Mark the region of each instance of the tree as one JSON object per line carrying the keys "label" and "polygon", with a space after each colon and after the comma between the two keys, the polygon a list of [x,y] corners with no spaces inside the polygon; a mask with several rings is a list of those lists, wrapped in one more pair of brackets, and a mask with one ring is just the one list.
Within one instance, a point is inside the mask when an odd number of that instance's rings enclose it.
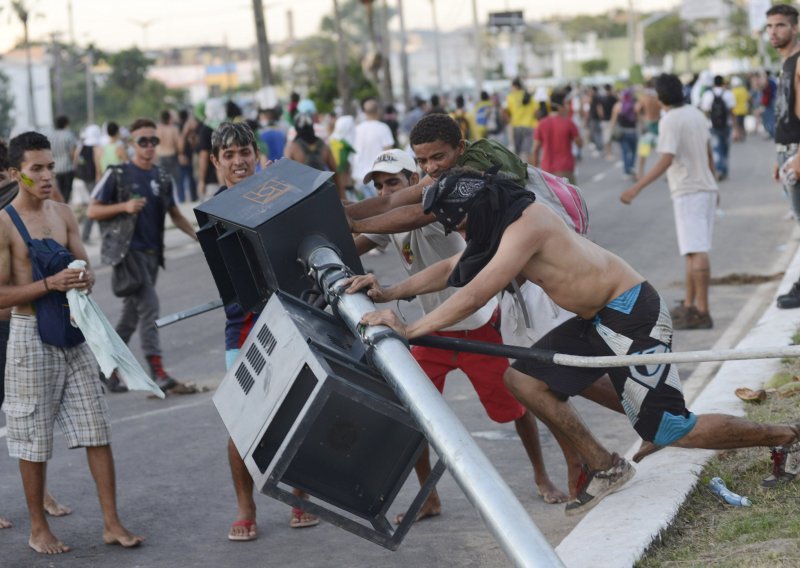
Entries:
{"label": "tree", "polygon": [[668,54],[689,50],[694,47],[697,33],[690,23],[683,21],[678,14],[674,13],[655,22],[645,30],[645,48],[648,55],[655,57],[663,57]]}
{"label": "tree", "polygon": [[572,40],[577,40],[590,33],[595,33],[600,37],[604,38],[623,37],[627,36],[627,22],[623,20],[611,18],[606,15],[580,15],[564,20],[560,22],[563,33]]}
{"label": "tree", "polygon": [[[319,69],[319,80],[310,91],[309,95],[316,103],[319,112],[329,112],[333,110],[335,101],[340,98],[337,82],[337,69],[335,65],[328,65]],[[355,100],[362,101],[367,98],[375,98],[379,95],[377,88],[364,74],[361,66],[357,61],[351,60],[348,66],[348,81],[352,95]]]}
{"label": "tree", "polygon": [[14,100],[10,90],[10,81],[7,75],[0,71],[0,139],[8,139],[13,126],[11,114],[14,106]]}
{"label": "tree", "polygon": [[603,73],[607,71],[609,66],[609,61],[606,59],[591,59],[581,63],[581,68],[584,75],[590,75],[599,74]]}
{"label": "tree", "polygon": [[108,84],[118,87],[123,90],[130,91],[134,91],[145,81],[147,71],[154,61],[150,59],[141,51],[135,47],[109,55],[107,59],[108,64],[113,68],[108,80]]}

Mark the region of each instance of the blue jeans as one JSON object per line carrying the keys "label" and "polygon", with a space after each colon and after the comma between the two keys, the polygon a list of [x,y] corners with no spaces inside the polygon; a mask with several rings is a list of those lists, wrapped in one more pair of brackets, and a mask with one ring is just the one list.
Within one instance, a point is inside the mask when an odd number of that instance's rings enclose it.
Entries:
{"label": "blue jeans", "polygon": [[720,129],[714,128],[710,129],[712,140],[712,148],[714,157],[715,167],[718,175],[722,177],[727,177],[728,173],[728,161],[730,149],[730,143],[731,131],[730,127]]}
{"label": "blue jeans", "polygon": [[621,136],[619,140],[621,149],[623,162],[624,173],[628,175],[634,173],[637,152],[638,138],[638,134],[636,128],[620,128]]}
{"label": "blue jeans", "polygon": [[182,165],[179,167],[180,171],[180,179],[178,183],[177,191],[178,201],[180,202],[184,202],[187,195],[191,197],[191,201],[197,201],[197,185],[194,176],[192,163],[187,165]]}
{"label": "blue jeans", "polygon": [[762,123],[764,128],[771,138],[774,138],[775,134],[775,112],[774,105],[769,105],[764,107],[762,113]]}
{"label": "blue jeans", "polygon": [[[786,196],[790,200],[795,217],[798,223],[800,223],[800,182],[790,186],[783,184],[783,189]],[[778,152],[777,157],[778,167],[782,166],[786,161],[790,159],[796,154],[795,150],[790,152]]]}

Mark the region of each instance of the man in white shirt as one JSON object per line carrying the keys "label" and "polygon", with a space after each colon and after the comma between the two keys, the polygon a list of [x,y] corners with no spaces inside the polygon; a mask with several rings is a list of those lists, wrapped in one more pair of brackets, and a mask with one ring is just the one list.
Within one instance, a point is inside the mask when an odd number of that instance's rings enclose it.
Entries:
{"label": "man in white shirt", "polygon": [[708,329],[713,327],[708,304],[708,290],[710,278],[710,265],[709,258],[718,193],[707,121],[702,112],[693,106],[683,104],[683,87],[677,76],[663,73],[656,81],[656,91],[665,111],[659,123],[658,151],[661,155],[655,166],[635,184],[621,194],[620,200],[627,205],[646,187],[666,172],[672,198],[680,253],[686,260],[686,293],[682,304],[670,311],[674,329]]}
{"label": "man in white shirt", "polygon": [[728,161],[731,140],[732,114],[733,109],[736,105],[735,97],[731,91],[725,87],[723,77],[718,75],[714,77],[714,84],[713,88],[704,92],[701,101],[701,108],[706,114],[710,120],[711,124],[710,132],[713,140],[713,149],[717,179],[721,181],[728,177]]}
{"label": "man in white shirt", "polygon": [[366,119],[356,126],[355,145],[355,154],[353,158],[353,179],[357,186],[357,190],[363,193],[365,197],[372,197],[377,194],[371,182],[362,184],[362,180],[369,172],[377,155],[394,147],[394,140],[390,128],[384,123],[380,121],[380,108],[378,102],[372,98],[364,102],[363,107]]}

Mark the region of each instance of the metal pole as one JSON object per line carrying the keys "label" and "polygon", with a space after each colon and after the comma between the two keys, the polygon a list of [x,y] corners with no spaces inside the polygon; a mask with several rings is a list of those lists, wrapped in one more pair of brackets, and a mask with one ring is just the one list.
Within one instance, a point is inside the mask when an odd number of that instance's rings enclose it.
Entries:
{"label": "metal pole", "polygon": [[434,42],[436,62],[437,90],[437,94],[442,95],[443,88],[441,54],[440,43],[440,37],[437,17],[436,15],[435,0],[430,0],[432,13],[432,19],[434,34]]}
{"label": "metal pole", "polygon": [[271,86],[273,82],[270,60],[270,53],[266,30],[263,5],[261,0],[253,0],[253,7],[256,31],[259,61],[261,88]]}
{"label": "metal pole", "polygon": [[364,314],[375,310],[375,306],[365,293],[345,294],[339,283],[346,277],[347,271],[340,257],[328,244],[301,246],[300,255],[344,322],[367,342],[372,344],[372,360],[394,391],[407,407],[433,448],[443,461],[472,504],[476,507],[487,526],[508,557],[518,567],[544,567],[563,566],[557,555],[506,484],[472,439],[471,435],[457,418],[411,355],[405,343],[398,338],[384,335],[389,330],[384,326],[374,326],[362,331],[359,321]]}
{"label": "metal pole", "polygon": [[87,48],[86,59],[86,75],[85,73],[86,89],[87,115],[87,124],[94,124],[95,119],[94,112],[94,84],[92,72],[93,62],[93,46],[91,45]]}
{"label": "metal pole", "polygon": [[582,356],[563,354],[550,350],[533,347],[529,348],[495,344],[477,341],[433,336],[423,336],[411,340],[410,344],[440,349],[483,354],[493,356],[535,360],[554,363],[563,366],[593,368],[604,368],[666,364],[692,363],[720,361],[800,357],[800,345],[780,346],[752,349],[711,350],[683,352],[659,352],[613,356]]}
{"label": "metal pole", "polygon": [[629,45],[629,69],[633,67],[637,62],[636,57],[636,26],[634,6],[634,0],[628,0],[628,16],[627,29]]}
{"label": "metal pole", "polygon": [[472,0],[473,23],[474,33],[474,44],[476,52],[476,101],[480,101],[483,88],[483,70],[482,53],[483,49],[482,42],[482,36],[479,23],[477,5],[477,0]]}
{"label": "metal pole", "polygon": [[341,25],[341,15],[338,0],[333,0],[334,14],[334,22],[337,38],[336,52],[337,60],[337,87],[342,105],[342,115],[353,115],[352,98],[348,73],[348,58],[346,44]]}
{"label": "metal pole", "polygon": [[402,85],[403,99],[406,113],[411,109],[412,104],[410,87],[409,70],[407,47],[407,39],[404,16],[403,4],[403,0],[397,0],[398,4],[398,10],[401,40],[401,45],[400,58],[402,77]]}
{"label": "metal pole", "polygon": [[383,0],[382,4],[381,19],[381,50],[383,54],[382,63],[382,73],[383,105],[394,105],[394,96],[391,73],[391,38],[389,33],[388,18],[389,20],[387,0]]}

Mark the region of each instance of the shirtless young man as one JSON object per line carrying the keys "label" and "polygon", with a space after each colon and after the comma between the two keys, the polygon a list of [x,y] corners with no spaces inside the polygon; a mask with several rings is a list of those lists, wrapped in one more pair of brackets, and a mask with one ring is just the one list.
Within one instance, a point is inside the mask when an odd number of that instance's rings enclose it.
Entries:
{"label": "shirtless young man", "polygon": [[[0,213],[0,308],[13,307],[8,352],[9,359],[19,359],[20,364],[9,365],[6,377],[6,399],[3,406],[7,419],[7,439],[10,456],[18,460],[31,522],[30,547],[40,553],[57,554],[71,550],[52,533],[46,520],[43,506],[46,462],[52,456],[53,426],[57,420],[71,448],[85,447],[89,466],[94,478],[103,515],[103,541],[133,548],[145,539],[129,532],[121,523],[117,513],[114,466],[110,443],[110,428],[106,405],[97,377],[97,364],[84,340],[71,347],[54,347],[43,342],[38,331],[34,302],[50,294],[63,293],[71,289],[90,290],[94,280],[93,272],[63,268],[34,281],[28,248],[7,208]],[[76,258],[88,260],[81,242],[77,223],[69,207],[51,200],[54,184],[54,163],[49,141],[41,134],[29,131],[11,140],[8,157],[11,176],[19,183],[20,191],[11,204],[33,239],[67,251]]]}
{"label": "shirtless young man", "polygon": [[[17,182],[11,178],[8,168],[8,153],[6,144],[0,140],[0,209],[11,202],[19,194],[19,188]],[[0,309],[0,407],[5,399],[4,383],[6,355],[11,314],[11,308]],[[50,493],[45,488],[44,503],[45,511],[52,516],[65,516],[70,514],[72,510],[56,501]],[[11,521],[0,516],[0,529],[12,527]]]}
{"label": "shirtless young man", "polygon": [[[540,444],[537,425],[534,416],[515,400],[504,386],[502,377],[509,364],[505,359],[490,356],[414,346],[411,354],[441,393],[444,389],[446,377],[451,370],[460,369],[473,385],[489,418],[498,423],[513,422],[531,463],[538,492],[547,504],[563,503],[568,498],[554,484],[547,473]],[[413,275],[442,260],[462,251],[465,246],[463,238],[455,233],[446,233],[442,224],[434,223],[422,228],[394,235],[362,234],[355,238],[357,253],[362,254],[379,246],[391,246],[397,250],[399,260],[408,274]],[[363,180],[364,184],[373,183],[380,195],[388,195],[418,183],[419,178],[413,158],[402,150],[394,149],[379,153]],[[438,332],[440,336],[483,341],[499,344],[503,342],[494,322],[498,302],[493,297],[489,302],[465,320]],[[418,300],[424,312],[428,313],[454,293],[455,289],[449,288],[437,293],[420,296]],[[419,512],[416,520],[437,516],[441,513],[441,504],[435,488]],[[424,484],[432,472],[427,445],[414,467],[420,483]],[[402,513],[395,520],[398,525],[403,519]],[[371,275],[376,284],[379,280]]]}
{"label": "shirtless young man", "polygon": [[636,106],[637,114],[641,116],[643,120],[644,131],[640,138],[638,149],[639,158],[638,173],[638,179],[641,179],[644,175],[645,166],[647,159],[652,153],[653,149],[657,147],[658,137],[658,126],[661,114],[661,106],[655,89],[654,82],[651,78],[646,84],[640,96]]}
{"label": "shirtless young man", "polygon": [[[622,259],[570,230],[550,208],[533,201],[533,194],[512,183],[463,170],[447,173],[423,194],[424,209],[450,229],[463,231],[469,236],[464,254],[452,257],[386,290],[372,284],[364,277],[353,278],[348,291],[353,292],[368,285],[370,297],[379,302],[442,289],[449,284],[462,288],[435,310],[407,326],[390,309],[366,314],[361,321],[367,325],[387,325],[409,339],[432,333],[469,315],[518,277],[537,283],[558,305],[577,314],[534,344],[538,347],[587,356],[671,351],[672,325],[665,302],[645,279]],[[693,415],[685,406],[677,368],[671,365],[660,365],[648,375],[635,366],[607,370],[623,406],[638,435],[656,445],[716,449],[781,445],[793,452],[800,451],[800,423],[790,426],[757,424],[738,417],[720,414]],[[600,369],[572,369],[545,362],[519,360],[506,372],[505,382],[517,398],[547,424],[556,436],[567,441],[564,454],[576,454],[588,465],[576,498],[567,504],[566,514],[579,514],[593,507],[598,501],[627,482],[635,472],[626,460],[607,451],[584,425],[566,398],[586,389],[607,371]]]}

